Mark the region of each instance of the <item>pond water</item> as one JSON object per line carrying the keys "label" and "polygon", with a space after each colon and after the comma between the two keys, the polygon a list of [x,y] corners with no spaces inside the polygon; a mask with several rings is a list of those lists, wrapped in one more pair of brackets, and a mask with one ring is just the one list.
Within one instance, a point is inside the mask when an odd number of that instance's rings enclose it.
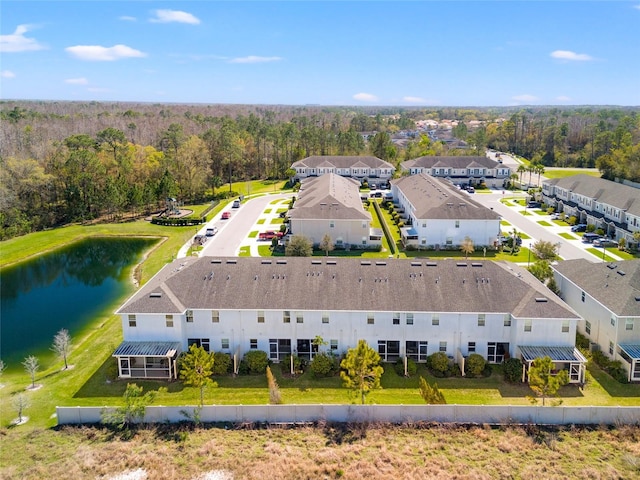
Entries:
{"label": "pond water", "polygon": [[50,349],[54,336],[62,327],[68,330],[73,340],[94,320],[102,315],[109,315],[114,307],[132,288],[130,277],[131,270],[155,240],[136,238],[101,238],[85,240],[19,264],[1,270],[0,299],[0,356],[9,370],[22,369],[21,363],[27,355],[37,355],[43,368],[55,358]]}

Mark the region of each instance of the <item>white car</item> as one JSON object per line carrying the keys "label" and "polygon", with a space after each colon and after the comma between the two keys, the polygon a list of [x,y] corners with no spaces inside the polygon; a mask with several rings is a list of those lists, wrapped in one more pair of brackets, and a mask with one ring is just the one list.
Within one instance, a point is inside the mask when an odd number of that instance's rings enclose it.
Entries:
{"label": "white car", "polygon": [[206,229],[206,236],[209,237],[214,236],[218,231],[217,227],[214,226],[214,227]]}

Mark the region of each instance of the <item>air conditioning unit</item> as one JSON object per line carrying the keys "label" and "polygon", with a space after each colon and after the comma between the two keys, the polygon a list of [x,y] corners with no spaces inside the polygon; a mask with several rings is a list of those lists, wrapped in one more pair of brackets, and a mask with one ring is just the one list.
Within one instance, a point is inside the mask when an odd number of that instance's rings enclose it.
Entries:
{"label": "air conditioning unit", "polygon": [[589,351],[592,352],[596,351],[600,351],[600,346],[595,342],[590,342],[589,347]]}

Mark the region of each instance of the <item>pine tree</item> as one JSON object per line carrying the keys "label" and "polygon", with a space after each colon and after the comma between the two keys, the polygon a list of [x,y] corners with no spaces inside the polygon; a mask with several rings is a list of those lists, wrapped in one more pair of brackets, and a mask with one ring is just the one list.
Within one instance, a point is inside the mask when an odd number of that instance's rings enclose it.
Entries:
{"label": "pine tree", "polygon": [[380,357],[378,353],[365,342],[367,341],[360,339],[356,348],[349,349],[346,356],[342,361],[340,365],[342,369],[340,373],[344,386],[353,390],[360,398],[363,405],[365,403],[366,395],[373,389],[381,388],[380,383],[380,379],[383,372],[383,367],[379,365],[380,361]]}
{"label": "pine tree", "polygon": [[439,390],[437,384],[430,385],[423,377],[420,377],[419,386],[421,396],[427,404],[446,404],[446,401],[443,395]]}

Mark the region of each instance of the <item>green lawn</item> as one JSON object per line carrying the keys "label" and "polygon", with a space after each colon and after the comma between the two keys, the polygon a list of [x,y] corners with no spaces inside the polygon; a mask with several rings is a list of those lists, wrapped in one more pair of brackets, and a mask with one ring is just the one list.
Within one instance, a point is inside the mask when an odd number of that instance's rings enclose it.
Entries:
{"label": "green lawn", "polygon": [[287,212],[289,210],[288,207],[284,207],[286,208],[278,208],[276,211],[276,213],[280,214],[281,213]]}
{"label": "green lawn", "polygon": [[283,193],[292,192],[292,189],[285,188],[287,182],[283,180],[279,180],[275,181],[271,180],[253,180],[255,181],[237,182],[233,182],[230,190],[229,183],[224,184],[216,190],[219,191],[232,191],[239,195],[249,195],[253,196],[257,194],[278,193]]}
{"label": "green lawn", "polygon": [[[617,258],[612,257],[606,254],[610,250],[606,249],[588,248],[586,250],[595,256],[602,260],[609,262],[613,262],[617,261]],[[615,251],[616,256],[617,255],[617,251]]]}
{"label": "green lawn", "polygon": [[511,226],[511,224],[509,222],[505,220],[501,220],[500,223],[501,226]]}
{"label": "green lawn", "polygon": [[521,210],[520,213],[525,216],[529,216],[532,215],[529,211],[525,210]]}
{"label": "green lawn", "polygon": [[266,214],[270,214],[272,210],[271,209],[267,209],[262,213]]}
{"label": "green lawn", "polygon": [[272,252],[270,246],[270,244],[266,245],[259,245],[258,248],[259,255],[262,257],[272,256]]}
{"label": "green lawn", "polygon": [[249,238],[254,238],[258,236],[259,232],[260,231],[251,231],[248,235]]}
{"label": "green lawn", "polygon": [[250,246],[241,246],[238,254],[241,257],[246,257],[251,256],[250,251]]}
{"label": "green lawn", "polygon": [[270,220],[270,224],[274,225],[277,224],[282,224],[284,223],[284,219],[283,218],[275,217],[277,218],[273,218]]}
{"label": "green lawn", "polygon": [[256,223],[259,224],[264,224],[266,220],[264,219],[258,219]]}
{"label": "green lawn", "polygon": [[558,234],[558,235],[566,239],[571,240],[577,240],[578,238],[574,235],[570,233],[564,232],[562,232]]}
{"label": "green lawn", "polygon": [[546,221],[538,221],[537,223],[542,226],[547,227],[549,227],[553,225]]}
{"label": "green lawn", "polygon": [[584,174],[596,177],[601,177],[601,173],[597,171],[594,171],[586,169],[571,169],[554,169],[545,171],[544,176],[549,179],[563,178],[579,174]]}

